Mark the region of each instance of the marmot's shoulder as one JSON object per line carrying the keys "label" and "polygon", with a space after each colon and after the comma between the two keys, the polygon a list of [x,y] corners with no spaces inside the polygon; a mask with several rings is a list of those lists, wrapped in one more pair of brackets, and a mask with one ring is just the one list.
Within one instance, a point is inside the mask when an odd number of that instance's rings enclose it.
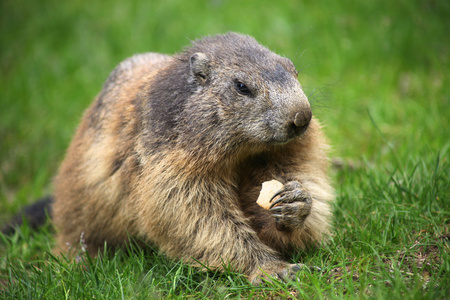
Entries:
{"label": "marmot's shoulder", "polygon": [[128,84],[143,77],[148,76],[148,74],[160,68],[165,62],[171,58],[171,56],[163,54],[150,52],[149,53],[137,54],[128,58],[123,61],[113,70],[105,83],[103,87],[103,92],[111,91],[113,89],[117,89],[121,88],[123,84]]}

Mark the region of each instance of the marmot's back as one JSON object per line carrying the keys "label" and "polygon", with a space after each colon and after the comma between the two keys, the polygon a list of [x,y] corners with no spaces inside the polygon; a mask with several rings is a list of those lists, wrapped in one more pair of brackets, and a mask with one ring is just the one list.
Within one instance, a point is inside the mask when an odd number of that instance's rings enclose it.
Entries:
{"label": "marmot's back", "polygon": [[161,67],[162,64],[170,58],[170,56],[157,53],[145,53],[135,55],[127,59],[122,62],[114,69],[106,82],[103,87],[103,92],[113,89],[120,89],[124,84],[128,84],[132,82],[141,81],[143,77],[145,77],[152,73]]}
{"label": "marmot's back", "polygon": [[[86,112],[69,149],[55,182],[54,222],[57,228],[59,247],[63,250],[69,247],[76,250],[79,243],[94,255],[107,242],[110,247],[123,246],[131,235],[154,244],[171,257],[221,268],[223,263],[230,263],[256,281],[265,273],[281,276],[293,276],[298,267],[285,262],[280,256],[319,242],[329,229],[330,203],[333,198],[327,175],[327,146],[297,78],[297,72],[291,61],[264,48],[251,37],[230,33],[195,41],[191,47],[172,57],[154,53],[138,55],[124,61],[113,71],[96,100]],[[257,205],[256,201],[262,182],[277,178],[283,185],[275,205],[267,211]]]}

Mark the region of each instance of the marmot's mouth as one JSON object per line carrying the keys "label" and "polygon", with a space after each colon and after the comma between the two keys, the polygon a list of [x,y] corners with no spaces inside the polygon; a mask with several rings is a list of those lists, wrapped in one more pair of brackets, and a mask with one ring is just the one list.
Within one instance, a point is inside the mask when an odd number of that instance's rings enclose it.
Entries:
{"label": "marmot's mouth", "polygon": [[281,132],[278,132],[274,133],[269,142],[269,143],[274,144],[285,144],[289,142],[294,139],[299,138],[305,134],[309,126],[309,123],[308,125],[299,127],[292,124],[293,125],[287,127],[285,131]]}
{"label": "marmot's mouth", "polygon": [[285,144],[298,137],[297,135],[293,134],[286,134],[280,135],[274,135],[269,141],[270,144],[278,145],[282,145]]}

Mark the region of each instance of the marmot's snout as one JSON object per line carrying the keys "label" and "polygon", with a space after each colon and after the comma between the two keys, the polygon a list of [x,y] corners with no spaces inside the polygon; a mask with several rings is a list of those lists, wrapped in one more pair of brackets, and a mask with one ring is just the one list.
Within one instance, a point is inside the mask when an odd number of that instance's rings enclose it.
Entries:
{"label": "marmot's snout", "polygon": [[310,108],[305,108],[295,113],[291,124],[292,128],[297,136],[299,136],[303,134],[307,129],[310,123],[312,116],[312,112]]}

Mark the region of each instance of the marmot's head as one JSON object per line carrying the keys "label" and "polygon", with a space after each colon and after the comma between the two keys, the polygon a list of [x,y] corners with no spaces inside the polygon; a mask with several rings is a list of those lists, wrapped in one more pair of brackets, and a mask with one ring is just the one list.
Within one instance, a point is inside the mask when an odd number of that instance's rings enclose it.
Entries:
{"label": "marmot's head", "polygon": [[308,126],[312,116],[309,103],[297,79],[298,74],[292,62],[288,59],[280,56],[270,51],[259,44],[251,37],[232,33],[205,38],[194,43],[188,51],[192,84],[197,85],[196,98],[203,103],[217,105],[217,126],[229,126],[234,129],[232,133],[242,141],[246,141],[258,143],[283,143],[304,133]]}
{"label": "marmot's head", "polygon": [[158,112],[161,106],[165,107],[167,116],[172,116],[170,121],[172,140],[188,141],[187,147],[233,147],[237,145],[261,148],[267,145],[282,144],[302,135],[307,129],[312,117],[310,105],[297,79],[298,74],[293,63],[288,59],[275,54],[259,44],[251,37],[234,33],[202,38],[173,59],[173,69],[167,71],[164,85],[166,90],[172,90],[171,95],[159,96],[164,98],[171,97],[170,102],[154,104],[152,110]]}

